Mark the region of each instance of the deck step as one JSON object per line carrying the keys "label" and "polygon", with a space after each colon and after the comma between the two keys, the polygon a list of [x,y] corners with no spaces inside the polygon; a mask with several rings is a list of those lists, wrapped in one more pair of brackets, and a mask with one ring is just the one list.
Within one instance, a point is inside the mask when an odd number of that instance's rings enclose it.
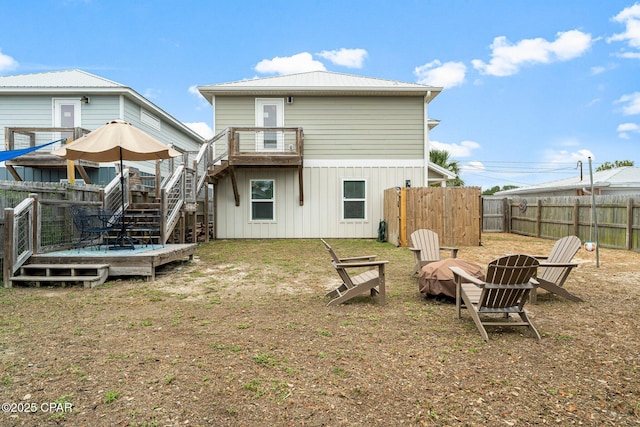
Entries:
{"label": "deck step", "polygon": [[109,264],[27,264],[20,267],[18,275],[11,277],[10,282],[33,283],[38,287],[43,283],[60,283],[64,286],[68,283],[82,283],[85,288],[92,288],[101,285],[107,280],[109,273]]}

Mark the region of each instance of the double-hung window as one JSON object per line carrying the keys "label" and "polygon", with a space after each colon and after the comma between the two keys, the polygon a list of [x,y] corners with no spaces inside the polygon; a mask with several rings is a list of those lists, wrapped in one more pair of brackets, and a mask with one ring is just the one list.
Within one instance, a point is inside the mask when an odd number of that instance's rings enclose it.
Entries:
{"label": "double-hung window", "polygon": [[275,218],[275,180],[250,180],[251,190],[251,221],[273,221]]}
{"label": "double-hung window", "polygon": [[366,220],[366,180],[360,179],[343,179],[342,184],[342,220]]}

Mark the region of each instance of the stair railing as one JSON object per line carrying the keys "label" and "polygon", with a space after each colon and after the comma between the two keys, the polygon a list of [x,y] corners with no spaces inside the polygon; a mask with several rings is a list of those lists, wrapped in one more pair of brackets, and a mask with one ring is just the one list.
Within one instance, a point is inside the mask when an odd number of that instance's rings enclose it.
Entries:
{"label": "stair railing", "polygon": [[[197,195],[203,187],[208,177],[208,171],[210,167],[218,163],[228,155],[227,135],[231,129],[226,128],[202,145],[193,163],[193,168],[196,172],[196,181],[195,194]],[[223,141],[222,147],[218,147],[216,142],[222,139]]]}
{"label": "stair railing", "polygon": [[161,189],[160,194],[160,202],[162,215],[161,218],[161,239],[164,244],[180,218],[180,211],[184,203],[186,190],[185,187],[185,168],[182,164],[174,172],[171,177]]}
{"label": "stair railing", "polygon": [[124,192],[124,210],[129,206],[130,193],[129,186],[129,168],[124,168],[124,185],[121,184],[120,179],[121,175],[120,173],[116,174],[115,178],[104,188],[104,196],[103,207],[107,210],[111,212],[124,214],[124,212],[120,212],[122,209],[122,204],[123,190]]}

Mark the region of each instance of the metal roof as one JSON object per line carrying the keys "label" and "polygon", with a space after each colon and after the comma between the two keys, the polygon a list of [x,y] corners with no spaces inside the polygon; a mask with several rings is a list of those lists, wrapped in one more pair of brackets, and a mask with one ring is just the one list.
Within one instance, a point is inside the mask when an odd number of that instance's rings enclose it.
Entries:
{"label": "metal roof", "polygon": [[[640,167],[625,167],[610,169],[593,173],[593,182],[594,188],[627,189],[632,190],[636,190],[640,189]],[[494,195],[501,196],[505,196],[538,193],[542,193],[554,191],[590,188],[591,184],[591,177],[587,174],[583,174],[582,178],[578,176],[514,189],[497,192]]]}
{"label": "metal roof", "polygon": [[237,81],[203,86],[199,86],[197,90],[210,101],[214,95],[319,95],[329,96],[336,95],[343,96],[347,95],[370,96],[429,96],[429,102],[442,91],[442,87],[437,87],[405,82],[324,71],[314,71],[303,73]]}
{"label": "metal roof", "polygon": [[0,90],[5,91],[13,89],[19,89],[22,91],[31,88],[40,90],[45,89],[63,88],[65,89],[108,88],[118,88],[123,89],[127,88],[126,86],[98,76],[79,70],[67,70],[61,71],[5,76],[0,76]]}

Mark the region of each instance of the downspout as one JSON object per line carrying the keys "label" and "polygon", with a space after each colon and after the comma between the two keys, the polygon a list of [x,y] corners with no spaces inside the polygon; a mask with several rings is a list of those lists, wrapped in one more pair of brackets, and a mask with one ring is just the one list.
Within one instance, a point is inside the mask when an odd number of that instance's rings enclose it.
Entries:
{"label": "downspout", "polygon": [[424,179],[423,186],[428,188],[429,184],[428,178],[429,174],[430,147],[429,136],[429,125],[428,106],[429,100],[431,96],[431,90],[428,90],[424,99],[424,167]]}

